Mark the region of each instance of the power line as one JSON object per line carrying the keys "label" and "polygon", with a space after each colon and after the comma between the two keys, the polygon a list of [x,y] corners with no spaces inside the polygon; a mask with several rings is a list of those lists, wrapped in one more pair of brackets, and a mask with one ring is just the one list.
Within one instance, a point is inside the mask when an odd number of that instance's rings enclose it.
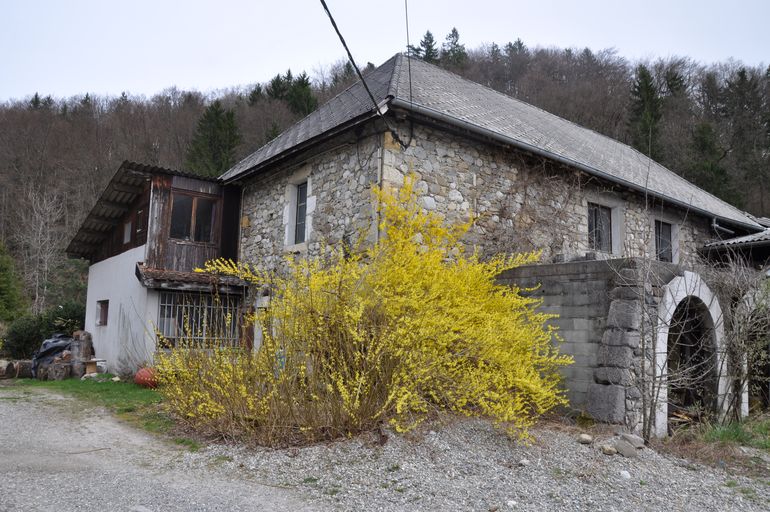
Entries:
{"label": "power line", "polygon": [[370,90],[351,53],[334,19],[325,1],[326,0],[320,0],[321,3],[330,20],[332,25],[336,32],[343,46],[347,53],[349,60],[362,83],[365,89],[376,109],[378,115],[382,116],[379,106]]}
{"label": "power line", "polygon": [[402,148],[406,149],[409,144],[404,143],[396,131],[390,125],[387,118],[383,115],[377,102],[368,86],[347,45],[325,1],[326,0],[320,0],[321,3],[325,11],[347,54],[349,60],[361,82],[373,104],[374,104],[377,114],[383,119],[389,131],[393,137],[399,144]]}

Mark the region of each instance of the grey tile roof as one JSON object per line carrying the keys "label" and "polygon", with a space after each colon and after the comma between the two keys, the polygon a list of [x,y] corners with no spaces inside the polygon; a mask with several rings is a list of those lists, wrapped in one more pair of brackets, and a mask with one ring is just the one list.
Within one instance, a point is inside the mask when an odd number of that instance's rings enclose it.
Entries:
{"label": "grey tile roof", "polygon": [[706,245],[706,248],[746,247],[758,245],[770,245],[770,229],[767,229],[761,232],[739,237],[713,242]]}
{"label": "grey tile roof", "polygon": [[[367,76],[366,81],[378,102],[390,97],[391,105],[407,109],[479,132],[515,146],[538,153],[637,190],[647,190],[650,194],[703,214],[755,229],[762,227],[743,212],[703,190],[627,145],[561,118],[538,108],[463,78],[448,71],[416,59],[411,59],[411,96],[410,87],[409,58],[398,54]],[[293,126],[222,175],[223,180],[232,180],[303,143],[308,143],[334,128],[375,111],[361,84],[357,83]]]}

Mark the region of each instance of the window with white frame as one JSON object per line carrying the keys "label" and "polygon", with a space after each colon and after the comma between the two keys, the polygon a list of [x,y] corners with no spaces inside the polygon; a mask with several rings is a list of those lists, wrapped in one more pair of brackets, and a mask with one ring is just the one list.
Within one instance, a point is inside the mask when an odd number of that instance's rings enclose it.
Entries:
{"label": "window with white frame", "polygon": [[625,203],[622,199],[610,192],[598,191],[588,191],[587,196],[587,225],[588,229],[587,244],[588,251],[594,252],[601,257],[614,256],[620,256],[623,251],[623,242],[625,235],[624,217]]}
{"label": "window with white frame", "polygon": [[296,205],[294,229],[294,243],[297,244],[305,242],[306,234],[307,202],[308,183],[306,182],[296,185]]}
{"label": "window with white frame", "polygon": [[609,253],[613,252],[612,227],[612,215],[611,208],[603,205],[588,202],[588,245],[590,250]]}
{"label": "window with white frame", "polygon": [[283,215],[284,233],[284,247],[290,251],[303,251],[312,231],[312,220],[316,199],[313,193],[313,184],[310,175],[310,166],[305,166],[300,168],[291,175],[286,186]]}

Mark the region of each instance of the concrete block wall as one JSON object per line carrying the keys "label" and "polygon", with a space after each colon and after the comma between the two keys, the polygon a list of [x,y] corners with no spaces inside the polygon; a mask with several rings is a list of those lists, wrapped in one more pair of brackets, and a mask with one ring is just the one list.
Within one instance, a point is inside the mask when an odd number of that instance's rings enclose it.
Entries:
{"label": "concrete block wall", "polygon": [[627,260],[598,260],[525,266],[510,270],[499,276],[499,282],[522,288],[538,286],[530,295],[542,300],[541,311],[560,315],[551,321],[559,330],[559,334],[562,339],[561,352],[572,356],[575,363],[563,369],[564,385],[572,409],[585,410],[589,407],[589,389],[595,382],[595,372],[599,365],[600,348],[612,300],[610,294],[617,273]]}

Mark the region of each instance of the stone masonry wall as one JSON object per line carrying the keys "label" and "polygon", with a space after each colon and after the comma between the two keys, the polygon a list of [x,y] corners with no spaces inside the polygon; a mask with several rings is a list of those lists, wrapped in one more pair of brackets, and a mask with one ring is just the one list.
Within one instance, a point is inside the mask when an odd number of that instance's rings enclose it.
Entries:
{"label": "stone masonry wall", "polygon": [[[466,220],[472,212],[479,216],[467,239],[468,243],[478,246],[484,255],[502,252],[542,250],[544,261],[568,261],[588,257],[599,259],[623,257],[641,257],[651,253],[654,217],[678,225],[680,262],[695,258],[698,250],[709,237],[709,221],[704,218],[689,216],[674,208],[646,205],[645,198],[638,193],[623,190],[574,170],[556,166],[542,159],[526,158],[516,152],[426,127],[415,126],[413,141],[405,151],[386,134],[383,176],[386,182],[398,185],[406,174],[413,173],[418,179],[416,187],[422,205],[451,219]],[[620,246],[614,254],[593,254],[588,247],[588,201],[617,206],[620,212]]]}
{"label": "stone masonry wall", "polygon": [[[367,138],[357,144],[344,144],[307,160],[255,178],[247,183],[243,191],[241,229],[240,259],[263,268],[278,268],[285,256],[292,253],[316,255],[322,241],[333,245],[341,241],[355,242],[359,235],[367,236],[373,227],[373,214],[371,188],[378,179],[378,149],[382,137],[378,134]],[[311,223],[306,242],[298,245],[286,244],[285,237],[287,218],[286,214],[291,205],[286,193],[287,186],[297,174],[308,176],[310,184],[308,195],[308,213]]]}

